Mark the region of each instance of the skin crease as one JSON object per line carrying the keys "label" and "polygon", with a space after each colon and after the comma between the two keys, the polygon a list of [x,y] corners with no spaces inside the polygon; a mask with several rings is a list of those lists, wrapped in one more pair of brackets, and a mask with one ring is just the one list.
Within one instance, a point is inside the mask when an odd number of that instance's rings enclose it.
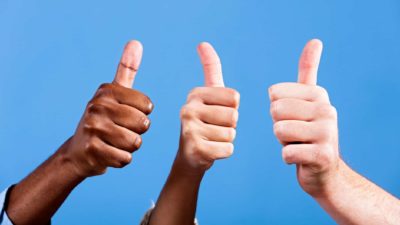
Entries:
{"label": "skin crease", "polygon": [[336,109],[331,105],[327,91],[321,87],[317,86],[317,73],[322,50],[322,42],[318,40],[311,40],[306,46],[300,59],[299,68],[298,83],[280,83],[269,88],[269,94],[271,102],[270,110],[274,124],[274,133],[283,146],[282,153],[283,160],[288,164],[296,164],[298,181],[303,190],[309,194],[340,224],[352,225],[387,224],[393,225],[400,224],[400,201],[396,198],[355,172],[340,159],[339,148],[337,118]]}
{"label": "skin crease", "polygon": [[170,174],[164,187],[160,195],[150,220],[150,225],[193,225],[195,216],[198,193],[201,181],[205,173],[213,164],[215,160],[222,159],[229,157],[233,154],[234,147],[232,143],[236,134],[236,126],[238,118],[238,110],[240,97],[238,92],[232,89],[224,87],[221,63],[217,54],[211,45],[207,43],[203,43],[199,45],[198,50],[204,70],[205,78],[205,87],[199,87],[192,90],[189,95],[186,104],[182,107],[181,114],[181,132],[179,149]]}
{"label": "skin crease", "polygon": [[28,176],[15,186],[11,191],[6,212],[15,225],[24,225],[33,224],[37,225],[48,224],[51,218],[73,189],[86,178],[105,173],[108,167],[121,168],[130,163],[132,159],[131,153],[138,149],[142,143],[141,134],[147,131],[150,125],[150,120],[146,117],[153,110],[153,105],[149,98],[140,92],[131,88],[142,58],[142,45],[137,41],[131,41],[126,46],[116,73],[113,83],[101,85],[93,97],[89,102],[74,135],[68,140],[47,160]]}

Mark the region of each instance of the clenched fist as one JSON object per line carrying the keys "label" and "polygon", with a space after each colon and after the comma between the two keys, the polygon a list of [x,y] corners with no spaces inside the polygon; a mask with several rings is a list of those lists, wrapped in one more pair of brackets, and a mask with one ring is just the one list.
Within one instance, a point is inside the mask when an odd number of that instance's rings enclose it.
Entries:
{"label": "clenched fist", "polygon": [[147,131],[150,125],[150,121],[147,116],[153,110],[153,104],[147,96],[138,91],[131,89],[136,74],[142,58],[142,45],[136,41],[131,41],[126,46],[120,62],[118,68],[114,81],[108,84],[102,84],[88,104],[76,131],[72,138],[67,142],[67,146],[63,153],[74,165],[78,174],[83,177],[87,177],[102,174],[106,171],[107,167],[121,168],[130,163],[132,159],[131,153],[138,149],[141,146],[142,140],[140,135]]}
{"label": "clenched fist", "polygon": [[322,51],[322,43],[318,40],[312,40],[305,47],[300,60],[299,69],[298,83],[282,83],[274,85],[269,89],[269,94],[271,102],[270,110],[274,123],[274,133],[283,146],[282,155],[285,162],[289,164],[296,164],[298,180],[302,188],[313,197],[324,193],[325,187],[337,173],[340,162],[338,143],[337,112],[331,104],[326,90],[316,85],[317,81],[317,72]]}
{"label": "clenched fist", "polygon": [[210,168],[215,160],[230,157],[233,153],[234,147],[232,143],[236,135],[236,126],[238,119],[238,110],[240,97],[238,92],[232,89],[224,87],[221,64],[218,55],[210,44],[206,43],[199,44],[198,50],[204,70],[205,76],[205,87],[199,87],[192,90],[188,97],[186,105],[182,107],[181,114],[181,134],[179,151],[175,163],[184,171],[191,173],[203,173]]}

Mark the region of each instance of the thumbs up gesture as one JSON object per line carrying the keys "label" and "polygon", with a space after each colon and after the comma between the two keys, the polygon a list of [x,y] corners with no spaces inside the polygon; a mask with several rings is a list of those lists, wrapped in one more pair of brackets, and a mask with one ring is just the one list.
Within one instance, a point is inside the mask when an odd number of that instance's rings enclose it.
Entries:
{"label": "thumbs up gesture", "polygon": [[136,41],[131,41],[126,45],[113,82],[101,85],[98,89],[93,98],[89,102],[73,137],[68,140],[62,153],[68,161],[72,162],[76,171],[79,176],[86,177],[102,174],[106,172],[107,167],[121,168],[130,163],[132,159],[131,153],[138,149],[141,146],[142,140],[140,135],[147,131],[150,125],[150,121],[147,116],[153,110],[153,104],[147,96],[131,88],[142,58],[142,45]]}
{"label": "thumbs up gesture", "polygon": [[322,50],[322,43],[318,40],[311,40],[304,48],[299,64],[298,83],[282,83],[274,85],[268,89],[271,102],[270,110],[274,123],[274,133],[283,146],[282,155],[285,162],[289,164],[296,164],[298,180],[303,189],[312,196],[317,196],[325,191],[324,188],[331,177],[335,176],[340,162],[338,142],[337,113],[335,109],[330,103],[329,97],[326,90],[321,87],[317,86],[317,73]]}
{"label": "thumbs up gesture", "polygon": [[221,63],[217,54],[211,45],[207,43],[201,43],[198,48],[198,52],[204,69],[205,83],[205,87],[198,87],[192,90],[187,99],[187,103],[182,107],[180,116],[181,118],[181,137],[179,150],[175,162],[175,167],[179,167],[182,171],[201,174],[211,167],[215,160],[230,157],[233,153],[234,147],[232,143],[236,134],[236,126],[238,118],[238,110],[240,97],[238,92],[232,89],[224,87]]}

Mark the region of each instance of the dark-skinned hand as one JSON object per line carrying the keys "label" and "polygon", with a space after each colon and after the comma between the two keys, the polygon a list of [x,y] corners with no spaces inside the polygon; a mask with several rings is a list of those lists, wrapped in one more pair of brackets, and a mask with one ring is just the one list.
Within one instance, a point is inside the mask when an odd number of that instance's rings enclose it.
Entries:
{"label": "dark-skinned hand", "polygon": [[152,102],[147,96],[140,92],[131,88],[141,61],[143,48],[139,41],[131,41],[126,46],[120,62],[113,82],[100,85],[94,96],[89,102],[74,135],[69,141],[68,146],[64,152],[65,156],[72,162],[80,176],[86,177],[98,175],[105,173],[107,167],[122,168],[131,162],[132,158],[131,153],[140,148],[142,141],[141,134],[147,131],[150,125],[150,121],[147,115],[151,113],[153,106]]}

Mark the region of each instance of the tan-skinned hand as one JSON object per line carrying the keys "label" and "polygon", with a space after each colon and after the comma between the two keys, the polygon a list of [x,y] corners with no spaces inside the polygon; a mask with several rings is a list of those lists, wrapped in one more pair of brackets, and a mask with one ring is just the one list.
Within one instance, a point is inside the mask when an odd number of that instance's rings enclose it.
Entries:
{"label": "tan-skinned hand", "polygon": [[238,111],[240,96],[238,92],[233,89],[224,87],[221,63],[219,57],[211,45],[207,43],[201,43],[198,48],[198,52],[204,69],[205,83],[205,87],[198,87],[192,90],[187,99],[187,103],[182,107],[180,116],[181,118],[181,134],[179,151],[175,163],[175,167],[178,166],[182,171],[201,174],[211,167],[214,161],[220,159],[230,157],[233,153],[234,148],[233,144],[236,134],[236,127],[238,119]]}

